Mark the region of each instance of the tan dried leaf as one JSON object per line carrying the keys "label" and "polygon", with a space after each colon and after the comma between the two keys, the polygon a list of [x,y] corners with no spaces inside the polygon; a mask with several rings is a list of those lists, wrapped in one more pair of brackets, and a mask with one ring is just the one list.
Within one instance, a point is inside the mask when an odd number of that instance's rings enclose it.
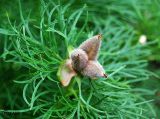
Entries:
{"label": "tan dried leaf", "polygon": [[71,59],[67,59],[66,61],[61,67],[58,72],[58,76],[62,85],[64,86],[68,86],[71,80],[75,75],[76,77],[76,73],[72,67],[71,63]]}

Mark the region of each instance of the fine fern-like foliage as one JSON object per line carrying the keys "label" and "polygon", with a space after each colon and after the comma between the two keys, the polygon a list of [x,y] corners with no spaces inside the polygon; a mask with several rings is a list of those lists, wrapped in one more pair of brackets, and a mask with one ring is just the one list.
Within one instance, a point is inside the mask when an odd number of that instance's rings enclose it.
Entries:
{"label": "fine fern-like foliage", "polygon": [[[20,71],[24,70],[13,82],[23,86],[21,98],[23,97],[22,107],[17,106],[15,105],[13,109],[8,108],[7,110],[1,109],[1,113],[25,113],[20,116],[33,114],[35,118],[42,118],[47,119],[52,118],[56,119],[63,118],[61,119],[83,118],[87,119],[98,118],[103,119],[118,118],[123,119],[127,118],[131,119],[140,118],[154,118],[156,115],[150,104],[151,100],[148,101],[144,99],[142,95],[148,95],[153,92],[142,88],[136,88],[136,84],[142,81],[146,81],[149,77],[155,75],[147,70],[146,71],[147,62],[144,58],[150,55],[150,51],[146,48],[147,44],[143,46],[138,41],[138,37],[137,33],[132,26],[126,23],[122,20],[118,20],[114,15],[107,18],[92,14],[92,9],[84,5],[78,9],[76,5],[73,11],[72,7],[73,3],[69,2],[69,3],[54,2],[50,0],[48,1],[41,1],[40,8],[40,17],[33,20],[31,15],[25,16],[22,11],[23,8],[19,2],[20,10],[19,8],[21,21],[22,22],[13,24],[8,17],[8,21],[10,25],[10,29],[0,29],[0,33],[8,36],[4,42],[4,51],[1,56],[7,63],[14,63],[18,67]],[[98,33],[103,34],[102,46],[99,57],[99,61],[103,65],[105,70],[109,75],[107,80],[105,79],[92,80],[86,77],[80,75],[75,77],[74,78],[69,86],[64,88],[58,79],[57,74],[59,68],[69,56],[70,48],[77,47],[86,39]],[[135,16],[131,13],[131,18],[128,17],[124,20],[132,21]],[[123,8],[117,14],[123,15]],[[130,11],[126,11],[130,15]],[[18,104],[19,106],[19,102],[13,102]]]}

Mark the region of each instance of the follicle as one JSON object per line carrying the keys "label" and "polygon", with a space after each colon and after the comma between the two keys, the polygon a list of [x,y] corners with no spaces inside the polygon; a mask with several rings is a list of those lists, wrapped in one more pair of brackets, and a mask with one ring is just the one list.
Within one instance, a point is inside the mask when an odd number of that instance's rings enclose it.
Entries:
{"label": "follicle", "polygon": [[[70,72],[67,72],[67,71],[63,73],[63,78],[61,82],[63,86],[68,86],[70,81],[73,76],[77,75],[77,73],[81,73],[84,76],[86,76],[92,79],[102,78],[106,78],[108,77],[103,67],[98,61],[97,59],[99,51],[101,44],[102,35],[100,34],[95,36],[94,36],[88,39],[81,44],[78,48],[74,49],[72,53],[71,54],[69,61],[71,61],[68,63],[70,63],[68,68],[70,69],[71,73],[69,74],[66,74]],[[69,76],[68,77],[67,79],[65,75]]]}

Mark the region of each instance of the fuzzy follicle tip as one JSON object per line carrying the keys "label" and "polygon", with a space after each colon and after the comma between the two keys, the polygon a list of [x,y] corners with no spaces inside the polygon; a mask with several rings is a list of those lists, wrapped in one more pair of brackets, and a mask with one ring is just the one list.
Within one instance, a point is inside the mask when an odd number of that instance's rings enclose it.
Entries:
{"label": "fuzzy follicle tip", "polygon": [[100,34],[98,34],[98,39],[101,40],[102,39],[102,35]]}

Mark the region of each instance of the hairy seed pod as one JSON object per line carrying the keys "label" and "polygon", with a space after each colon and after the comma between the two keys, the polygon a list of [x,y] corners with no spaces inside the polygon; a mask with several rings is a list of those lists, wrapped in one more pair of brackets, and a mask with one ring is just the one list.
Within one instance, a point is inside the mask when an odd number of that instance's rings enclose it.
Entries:
{"label": "hairy seed pod", "polygon": [[89,61],[87,65],[84,69],[84,71],[83,69],[81,73],[85,76],[89,76],[87,77],[93,78],[93,79],[102,77],[103,78],[107,78],[107,75],[106,75],[104,70],[100,63],[97,61]]}
{"label": "hairy seed pod", "polygon": [[88,39],[81,44],[78,49],[72,50],[74,51],[70,54],[70,58],[68,59],[60,66],[57,74],[63,86],[68,86],[72,78],[78,74],[76,73],[81,73],[82,75],[87,76],[94,79],[97,78],[107,78],[107,75],[106,75],[104,70],[100,63],[97,61],[97,57],[101,44],[101,35],[96,35],[89,39]]}
{"label": "hairy seed pod", "polygon": [[87,53],[89,61],[90,60],[96,60],[97,58],[98,52],[100,48],[101,44],[101,37],[103,36],[99,35],[95,35],[97,36],[93,36],[93,37],[88,39],[82,43],[79,47],[79,48],[83,50]]}
{"label": "hairy seed pod", "polygon": [[81,49],[75,49],[71,54],[72,66],[76,71],[80,71],[79,72],[87,66],[88,58],[87,54],[86,53],[86,52]]}

